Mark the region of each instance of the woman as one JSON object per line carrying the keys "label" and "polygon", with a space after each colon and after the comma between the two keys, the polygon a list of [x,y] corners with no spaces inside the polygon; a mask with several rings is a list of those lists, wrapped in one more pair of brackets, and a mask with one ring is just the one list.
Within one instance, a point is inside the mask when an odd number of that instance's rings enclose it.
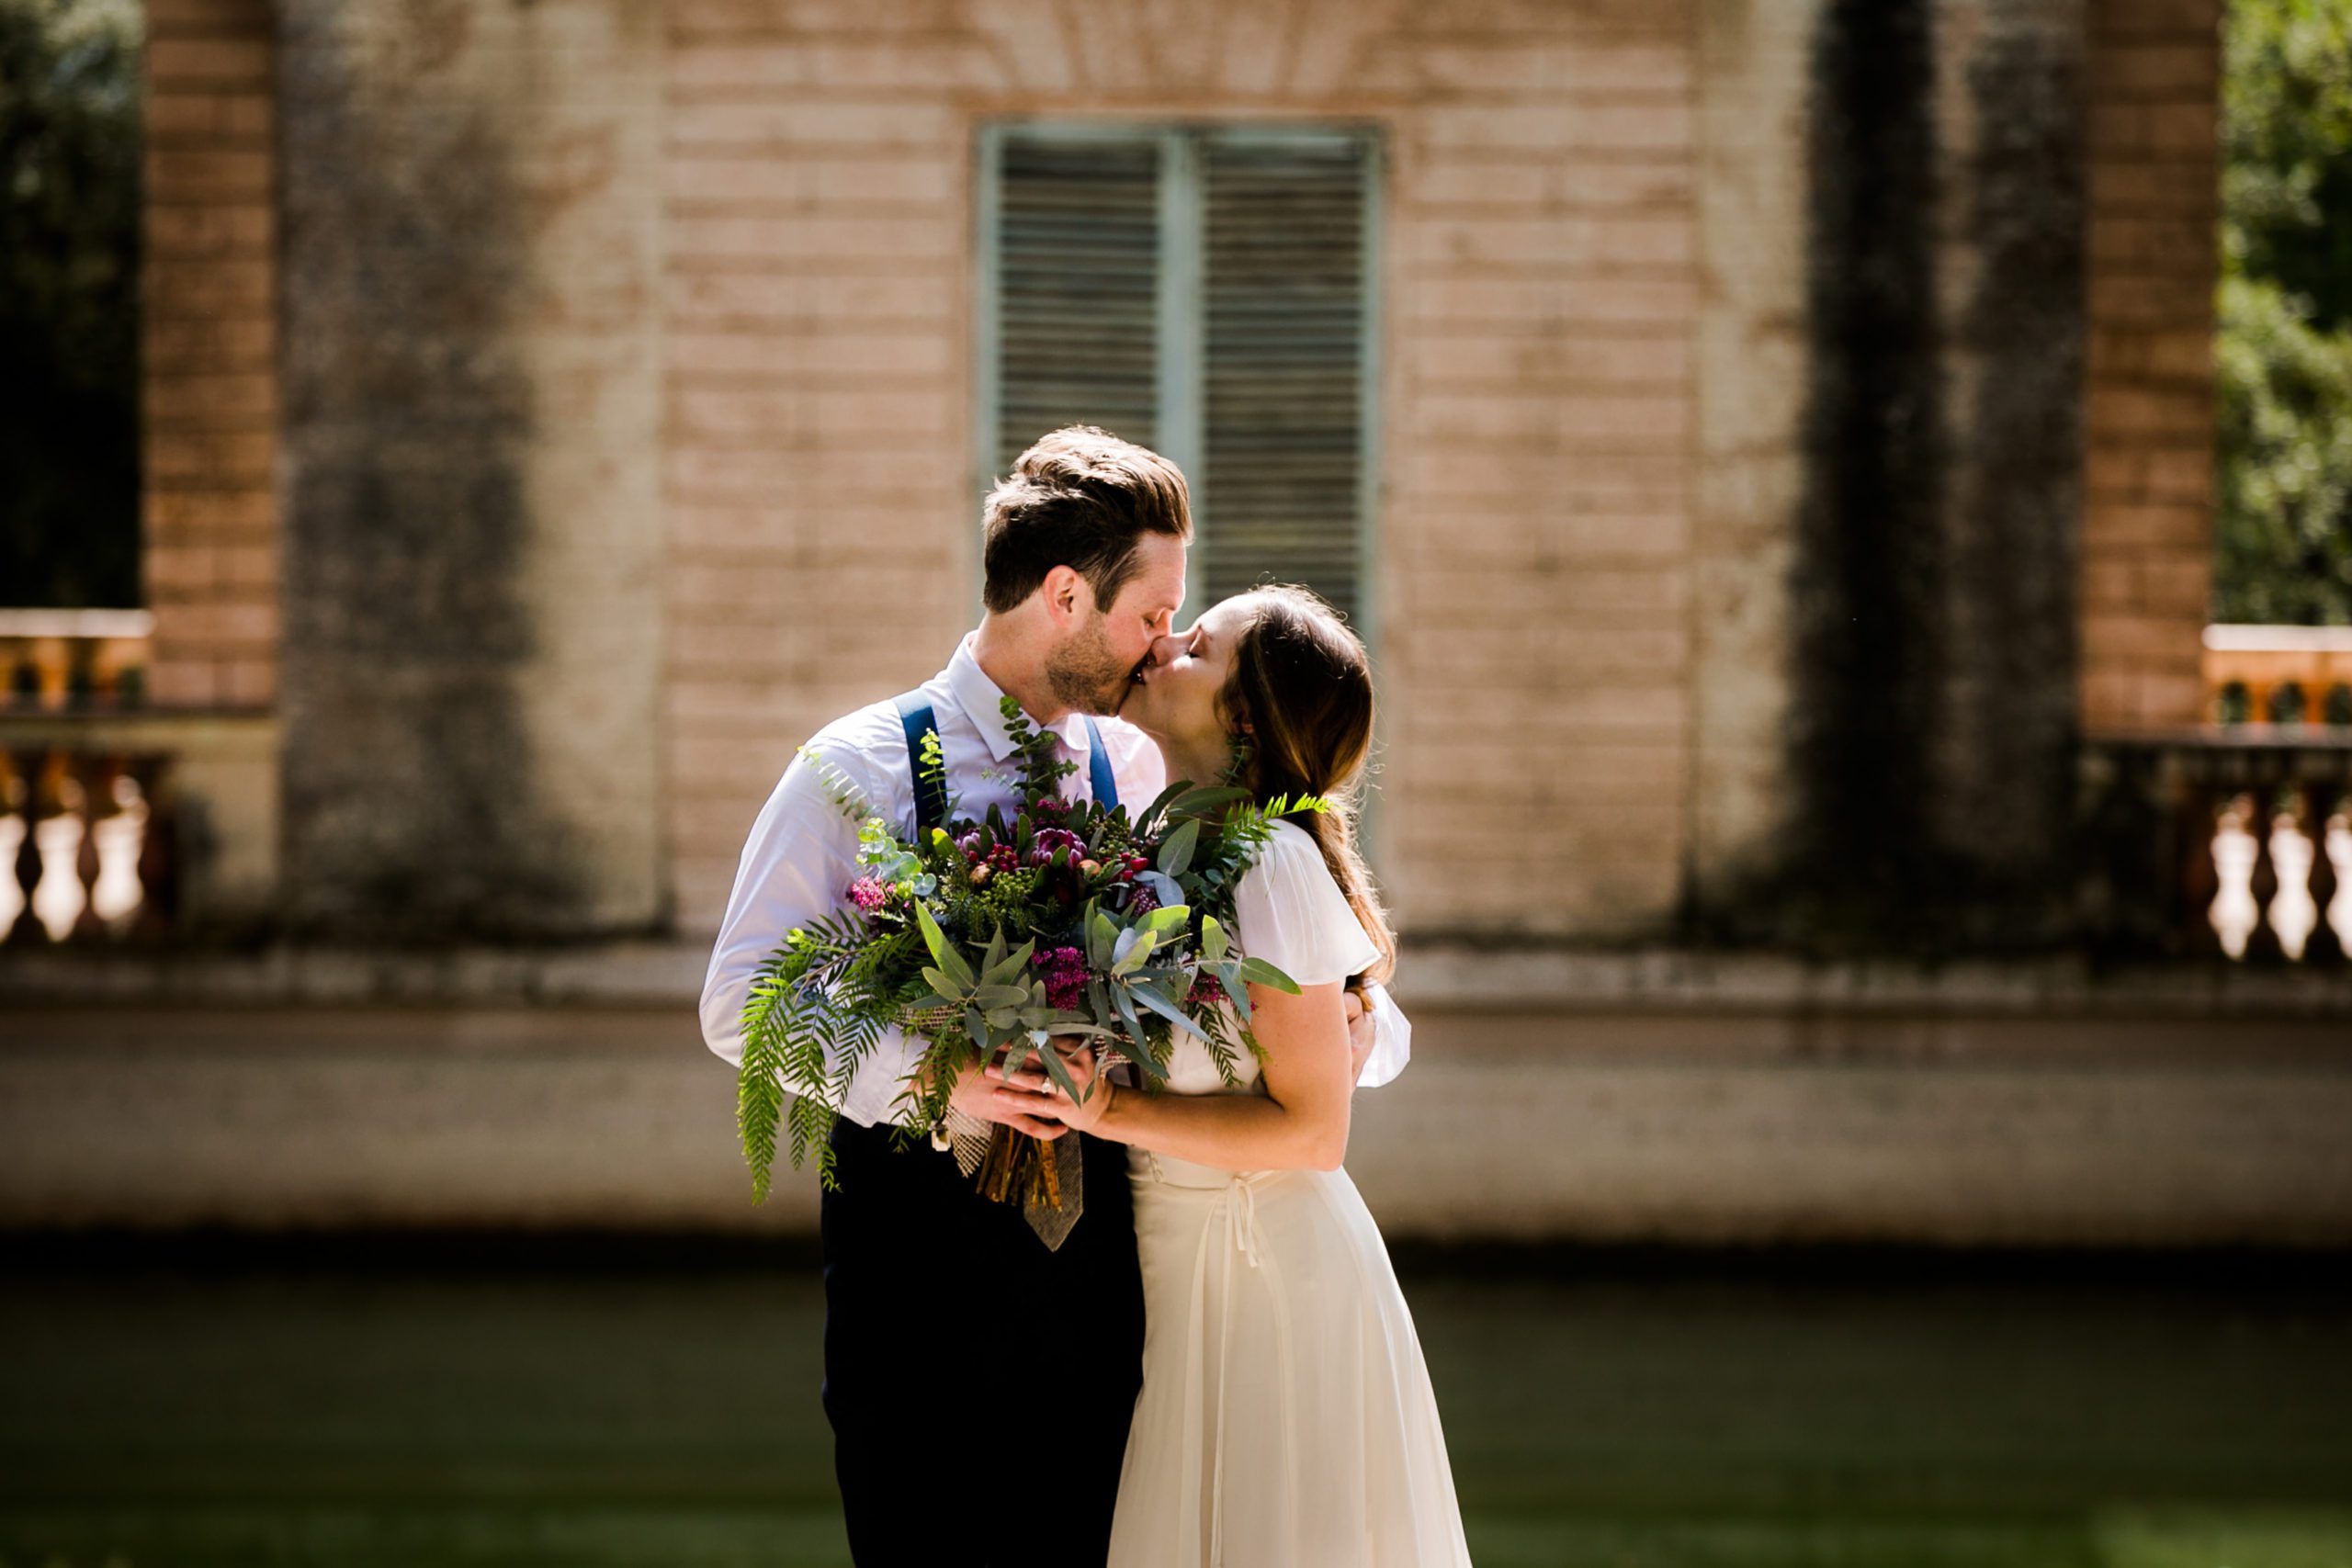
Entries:
{"label": "woman", "polygon": [[1126,1144],[1147,1309],[1143,1384],[1126,1449],[1110,1554],[1113,1568],[1221,1564],[1227,1568],[1467,1563],[1468,1558],[1438,1414],[1409,1314],[1375,1224],[1341,1166],[1352,1085],[1341,993],[1351,976],[1383,976],[1394,962],[1394,940],[1352,840],[1351,811],[1371,740],[1374,702],[1364,649],[1326,604],[1303,589],[1267,588],[1218,604],[1186,634],[1163,639],[1120,713],[1162,747],[1170,778],[1217,779],[1241,754],[1241,779],[1258,799],[1305,793],[1334,796],[1335,809],[1284,819],[1236,890],[1236,943],[1280,967],[1302,987],[1295,997],[1253,985],[1250,998],[1264,1062],[1240,1061],[1244,1092],[1228,1091],[1205,1049],[1188,1038],[1178,1045],[1166,1091],[1150,1095],[1102,1081],[1080,1104],[1057,1092],[1048,1112],[1075,1129]]}

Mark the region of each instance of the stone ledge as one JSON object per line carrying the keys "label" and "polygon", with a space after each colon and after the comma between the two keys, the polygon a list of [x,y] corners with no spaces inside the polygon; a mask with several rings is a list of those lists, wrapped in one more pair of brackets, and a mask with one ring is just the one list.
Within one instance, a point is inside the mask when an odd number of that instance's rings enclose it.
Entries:
{"label": "stone ledge", "polygon": [[[2352,1043],[2352,971],[2188,965],[2098,970],[2079,958],[1954,962],[1936,966],[1892,961],[1819,963],[1788,955],[1657,949],[1622,952],[1434,942],[1408,946],[1397,994],[1409,1007],[1467,1012],[1850,1013],[2238,1020],[2344,1020]],[[436,952],[283,946],[251,952],[38,949],[0,952],[0,1007],[172,1003],[221,1006],[404,1003],[693,1007],[710,952],[700,939],[644,940],[537,948],[467,947]]]}

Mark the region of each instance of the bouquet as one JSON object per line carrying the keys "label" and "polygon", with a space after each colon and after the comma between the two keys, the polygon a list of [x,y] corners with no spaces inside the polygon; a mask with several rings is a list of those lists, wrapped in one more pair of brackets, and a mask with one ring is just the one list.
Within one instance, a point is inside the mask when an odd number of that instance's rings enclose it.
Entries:
{"label": "bouquet", "polygon": [[[796,1169],[814,1146],[822,1185],[837,1185],[830,1134],[846,1087],[888,1026],[925,1042],[900,1098],[896,1143],[928,1131],[992,1200],[1023,1204],[1039,1234],[1057,1246],[1076,1209],[1077,1148],[963,1119],[948,1103],[957,1077],[971,1065],[1001,1060],[1008,1076],[1035,1058],[1067,1094],[1080,1094],[1052,1038],[1090,1039],[1103,1064],[1132,1062],[1151,1088],[1163,1079],[1177,1034],[1195,1037],[1235,1088],[1240,1050],[1257,1052],[1246,987],[1252,981],[1295,995],[1299,987],[1272,964],[1238,953],[1230,938],[1234,889],[1283,815],[1326,807],[1317,796],[1252,804],[1242,787],[1174,783],[1140,813],[1059,796],[1060,779],[1074,772],[1009,696],[1002,710],[1021,763],[1017,809],[968,820],[949,799],[946,822],[909,843],[870,808],[854,784],[814,751],[802,752],[842,809],[859,824],[859,875],[845,891],[849,908],[789,932],[754,976],[744,1014],[737,1116],[756,1202],[765,1200],[780,1130]],[[926,736],[918,767],[927,779],[944,779],[936,733]]]}

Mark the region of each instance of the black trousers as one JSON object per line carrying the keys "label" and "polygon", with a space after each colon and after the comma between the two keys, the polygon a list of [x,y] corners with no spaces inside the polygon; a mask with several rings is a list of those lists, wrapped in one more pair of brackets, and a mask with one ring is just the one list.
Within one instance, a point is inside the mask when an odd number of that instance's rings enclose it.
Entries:
{"label": "black trousers", "polygon": [[824,1409],[835,1433],[836,1468],[853,1554],[860,1568],[940,1564],[1100,1568],[1105,1560],[1122,1459],[1141,1379],[1143,1303],[1124,1145],[1082,1137],[1084,1212],[1060,1249],[1049,1252],[1015,1207],[982,1199],[949,1156],[928,1146],[892,1153],[888,1128],[863,1128],[842,1119],[833,1132],[839,1187],[820,1199],[826,1300]]}

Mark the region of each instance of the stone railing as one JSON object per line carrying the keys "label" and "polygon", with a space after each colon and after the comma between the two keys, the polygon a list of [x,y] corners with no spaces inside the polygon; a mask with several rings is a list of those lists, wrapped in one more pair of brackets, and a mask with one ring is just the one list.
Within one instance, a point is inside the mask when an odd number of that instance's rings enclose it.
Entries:
{"label": "stone railing", "polygon": [[2233,728],[2260,725],[2313,726],[2352,729],[2352,627],[2319,627],[2214,624],[2205,628],[2202,669],[2207,722]]}
{"label": "stone railing", "polygon": [[2259,964],[2338,966],[2352,949],[2352,733],[2315,726],[2278,725],[2188,733],[2101,736],[2086,743],[2084,765],[2086,925],[2101,942],[2129,955]]}
{"label": "stone railing", "polygon": [[117,711],[138,708],[143,700],[153,616],[144,610],[87,610],[62,611],[0,609],[0,712]]}
{"label": "stone railing", "polygon": [[164,793],[167,758],[47,746],[21,746],[0,751],[0,941],[15,945],[160,936],[171,929],[176,880],[173,827]]}
{"label": "stone railing", "polygon": [[277,877],[277,721],[269,715],[80,708],[53,712],[0,709],[0,941],[17,950],[57,944],[119,945],[127,942],[239,939],[267,928],[276,903]]}

